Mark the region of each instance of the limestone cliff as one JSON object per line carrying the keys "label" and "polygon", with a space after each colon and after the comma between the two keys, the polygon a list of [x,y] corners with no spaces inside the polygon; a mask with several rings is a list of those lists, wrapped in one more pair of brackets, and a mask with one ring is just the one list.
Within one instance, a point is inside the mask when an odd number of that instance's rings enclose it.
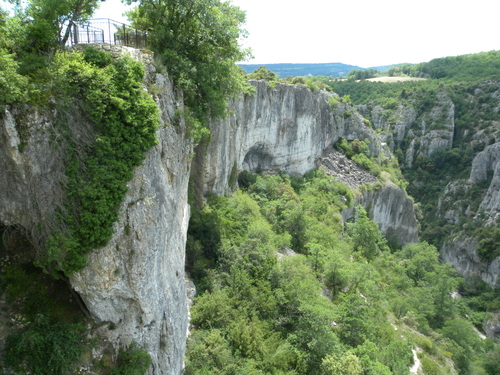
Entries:
{"label": "limestone cliff", "polygon": [[[169,126],[177,110],[183,110],[182,96],[176,93],[167,77],[154,72],[154,68],[149,64],[148,84],[157,86],[157,103],[161,110],[161,128],[157,131],[158,144],[148,152],[142,165],[135,169],[134,177],[128,184],[128,192],[119,209],[119,219],[114,225],[114,236],[105,247],[94,250],[88,257],[88,267],[71,277],[71,285],[80,295],[91,316],[100,328],[96,328],[92,334],[115,348],[126,346],[134,342],[145,348],[152,358],[151,374],[181,374],[187,331],[187,303],[184,282],[184,252],[189,213],[187,199],[192,143],[186,135],[184,121],[176,121],[177,126]],[[60,181],[64,180],[64,168],[61,150],[54,146],[53,139],[59,133],[54,123],[55,115],[50,109],[37,111],[32,108],[10,107],[0,117],[0,162],[2,178],[0,182],[0,225],[21,227],[29,233],[36,233],[37,223],[51,224],[56,207],[61,205],[62,195]],[[85,128],[88,134],[92,135],[92,126],[78,121],[79,127]],[[74,119],[78,120],[78,112],[75,108]],[[96,352],[104,345],[97,345]]]}
{"label": "limestone cliff", "polygon": [[[336,95],[325,92],[313,92],[303,85],[276,84],[271,86],[264,81],[252,81],[255,91],[254,95],[246,95],[233,101],[231,105],[231,115],[226,118],[212,121],[210,125],[211,133],[210,142],[198,149],[193,167],[200,194],[213,193],[219,195],[228,193],[235,187],[236,177],[239,171],[282,170],[292,174],[301,174],[320,165],[325,152],[341,137],[348,140],[361,139],[368,139],[372,155],[388,154],[389,150],[384,145],[380,138],[365,122],[362,116],[351,106],[341,102]],[[412,202],[399,187],[388,185],[378,192],[371,192],[359,198],[358,202],[370,207],[369,211],[384,233],[396,233],[402,243],[417,241],[417,224]]]}
{"label": "limestone cliff", "polygon": [[455,105],[445,92],[439,92],[432,99],[428,108],[424,108],[419,111],[412,107],[398,106],[395,110],[388,112],[381,106],[375,106],[372,108],[366,105],[357,106],[361,113],[371,119],[374,126],[377,129],[385,130],[388,134],[388,138],[387,142],[392,152],[401,147],[406,141],[405,152],[406,150],[405,163],[407,167],[411,168],[416,158],[420,155],[428,157],[437,149],[442,148],[448,149],[452,147],[455,128]]}
{"label": "limestone cliff", "polygon": [[169,81],[163,75],[155,75],[155,82],[161,93],[158,98],[164,126],[158,132],[159,144],[148,153],[143,165],[135,170],[134,177],[128,184],[128,193],[120,209],[120,220],[116,223],[114,236],[106,246],[93,252],[88,258],[88,267],[71,278],[71,284],[84,300],[87,307],[96,321],[113,323],[116,328],[110,331],[105,325],[99,333],[111,342],[129,343],[134,341],[146,347],[153,360],[151,374],[179,374],[182,368],[187,330],[187,300],[184,282],[185,247],[190,208],[187,203],[187,191],[192,145],[182,127],[168,126],[174,116],[175,109],[182,108],[182,97],[176,97]]}
{"label": "limestone cliff", "polygon": [[348,186],[356,193],[355,200],[351,207],[342,212],[343,221],[347,221],[355,216],[355,209],[358,204],[365,207],[371,219],[379,224],[379,229],[392,241],[402,244],[418,242],[418,223],[415,216],[414,203],[403,190],[390,181],[382,183],[374,176],[362,169],[342,154],[335,151],[327,151],[320,159],[321,166],[327,173]]}
{"label": "limestone cliff", "polygon": [[395,241],[399,244],[414,243],[418,242],[418,223],[415,216],[413,200],[407,196],[403,190],[389,182],[379,188],[368,191],[356,198],[353,207],[343,212],[344,221],[354,217],[354,206],[361,205],[366,208],[371,219],[379,224],[380,229],[391,241]]}
{"label": "limestone cliff", "polygon": [[[487,147],[476,155],[472,162],[472,167],[469,179],[453,181],[449,183],[440,199],[437,213],[448,222],[459,226],[463,217],[467,217],[472,222],[483,227],[497,227],[500,218],[500,143],[497,142]],[[444,261],[452,264],[461,275],[468,276],[478,275],[491,286],[500,286],[500,257],[487,261],[481,258],[478,253],[479,241],[471,230],[467,230],[470,224],[465,224],[443,246],[441,253]],[[480,192],[479,199],[469,199],[473,189]],[[482,185],[484,189],[479,189]]]}
{"label": "limestone cliff", "polygon": [[496,287],[500,287],[500,257],[498,257],[491,262],[485,262],[477,253],[478,242],[476,238],[462,234],[455,234],[454,238],[452,238],[444,244],[441,250],[441,254],[443,261],[452,265],[463,277],[477,276],[490,285]]}
{"label": "limestone cliff", "polygon": [[210,141],[203,151],[200,149],[195,160],[196,178],[203,193],[223,194],[230,191],[229,181],[232,172],[245,170],[254,171],[272,169],[301,174],[317,166],[317,158],[341,136],[349,140],[369,138],[376,153],[380,145],[374,141],[374,133],[363,124],[362,117],[355,113],[348,112],[353,108],[339,102],[333,109],[329,101],[331,94],[324,92],[313,92],[303,85],[277,84],[271,87],[264,81],[251,81],[256,91],[251,95],[246,95],[233,101],[230,110],[231,114],[226,118],[214,120],[210,123],[211,135]]}

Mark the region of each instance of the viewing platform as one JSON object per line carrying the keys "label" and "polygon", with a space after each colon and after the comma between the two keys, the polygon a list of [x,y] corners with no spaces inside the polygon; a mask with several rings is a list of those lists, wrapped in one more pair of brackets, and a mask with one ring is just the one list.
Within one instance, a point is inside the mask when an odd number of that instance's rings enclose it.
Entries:
{"label": "viewing platform", "polygon": [[148,36],[147,32],[139,30],[120,22],[104,18],[92,19],[84,23],[74,24],[71,27],[70,37],[66,45],[72,46],[82,44],[105,44],[125,46],[140,49],[148,48]]}

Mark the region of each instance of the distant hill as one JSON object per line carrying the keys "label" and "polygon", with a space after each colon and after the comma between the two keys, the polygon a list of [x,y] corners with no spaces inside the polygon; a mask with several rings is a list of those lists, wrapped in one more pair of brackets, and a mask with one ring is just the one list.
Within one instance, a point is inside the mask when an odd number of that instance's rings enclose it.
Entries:
{"label": "distant hill", "polygon": [[399,65],[414,65],[412,64],[406,63],[403,63],[399,64],[394,64],[381,66],[371,67],[367,69],[374,69],[380,72],[387,72],[391,67]]}
{"label": "distant hill", "polygon": [[365,70],[365,68],[341,63],[299,63],[295,64],[289,63],[279,63],[275,64],[239,64],[245,70],[247,74],[252,72],[262,66],[263,66],[277,74],[282,78],[302,76],[326,76],[337,77],[346,76],[351,69]]}
{"label": "distant hill", "polygon": [[456,56],[452,56],[434,59],[428,62],[414,65],[412,74],[424,76],[436,79],[444,79],[462,81],[468,81],[481,79],[485,79],[493,77],[500,77],[500,51],[491,51],[472,54]]}

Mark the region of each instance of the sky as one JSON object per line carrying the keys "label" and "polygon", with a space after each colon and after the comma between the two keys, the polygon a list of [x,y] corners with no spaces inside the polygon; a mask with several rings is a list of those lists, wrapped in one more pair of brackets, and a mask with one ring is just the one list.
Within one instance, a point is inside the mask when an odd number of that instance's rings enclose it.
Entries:
{"label": "sky", "polygon": [[[402,63],[416,63],[429,61],[434,58],[459,55],[500,49],[500,0],[476,0],[472,1],[452,0],[314,0],[231,0],[232,4],[238,6],[247,13],[247,21],[244,27],[248,32],[248,37],[241,41],[242,45],[252,49],[253,58],[246,62],[258,64],[283,63],[316,63],[339,62],[365,68]],[[126,18],[121,16],[125,6],[118,0],[106,0],[95,16],[126,22]]]}

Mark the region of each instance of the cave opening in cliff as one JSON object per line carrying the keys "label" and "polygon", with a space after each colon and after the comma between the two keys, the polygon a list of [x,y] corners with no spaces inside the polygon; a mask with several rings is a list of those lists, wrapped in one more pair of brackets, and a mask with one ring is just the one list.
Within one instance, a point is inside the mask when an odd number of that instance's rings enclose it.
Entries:
{"label": "cave opening in cliff", "polygon": [[274,158],[270,152],[265,144],[259,143],[250,148],[244,158],[243,165],[243,169],[249,171],[258,173],[264,170],[271,169],[273,162]]}
{"label": "cave opening in cliff", "polygon": [[73,322],[80,321],[83,316],[89,317],[89,313],[78,294],[72,289],[67,278],[63,274],[55,278],[43,272],[36,264],[36,259],[39,249],[33,245],[28,232],[23,227],[15,225],[4,225],[0,222],[0,294],[7,303],[6,315],[24,316],[29,321],[29,317],[41,315],[58,320]]}

